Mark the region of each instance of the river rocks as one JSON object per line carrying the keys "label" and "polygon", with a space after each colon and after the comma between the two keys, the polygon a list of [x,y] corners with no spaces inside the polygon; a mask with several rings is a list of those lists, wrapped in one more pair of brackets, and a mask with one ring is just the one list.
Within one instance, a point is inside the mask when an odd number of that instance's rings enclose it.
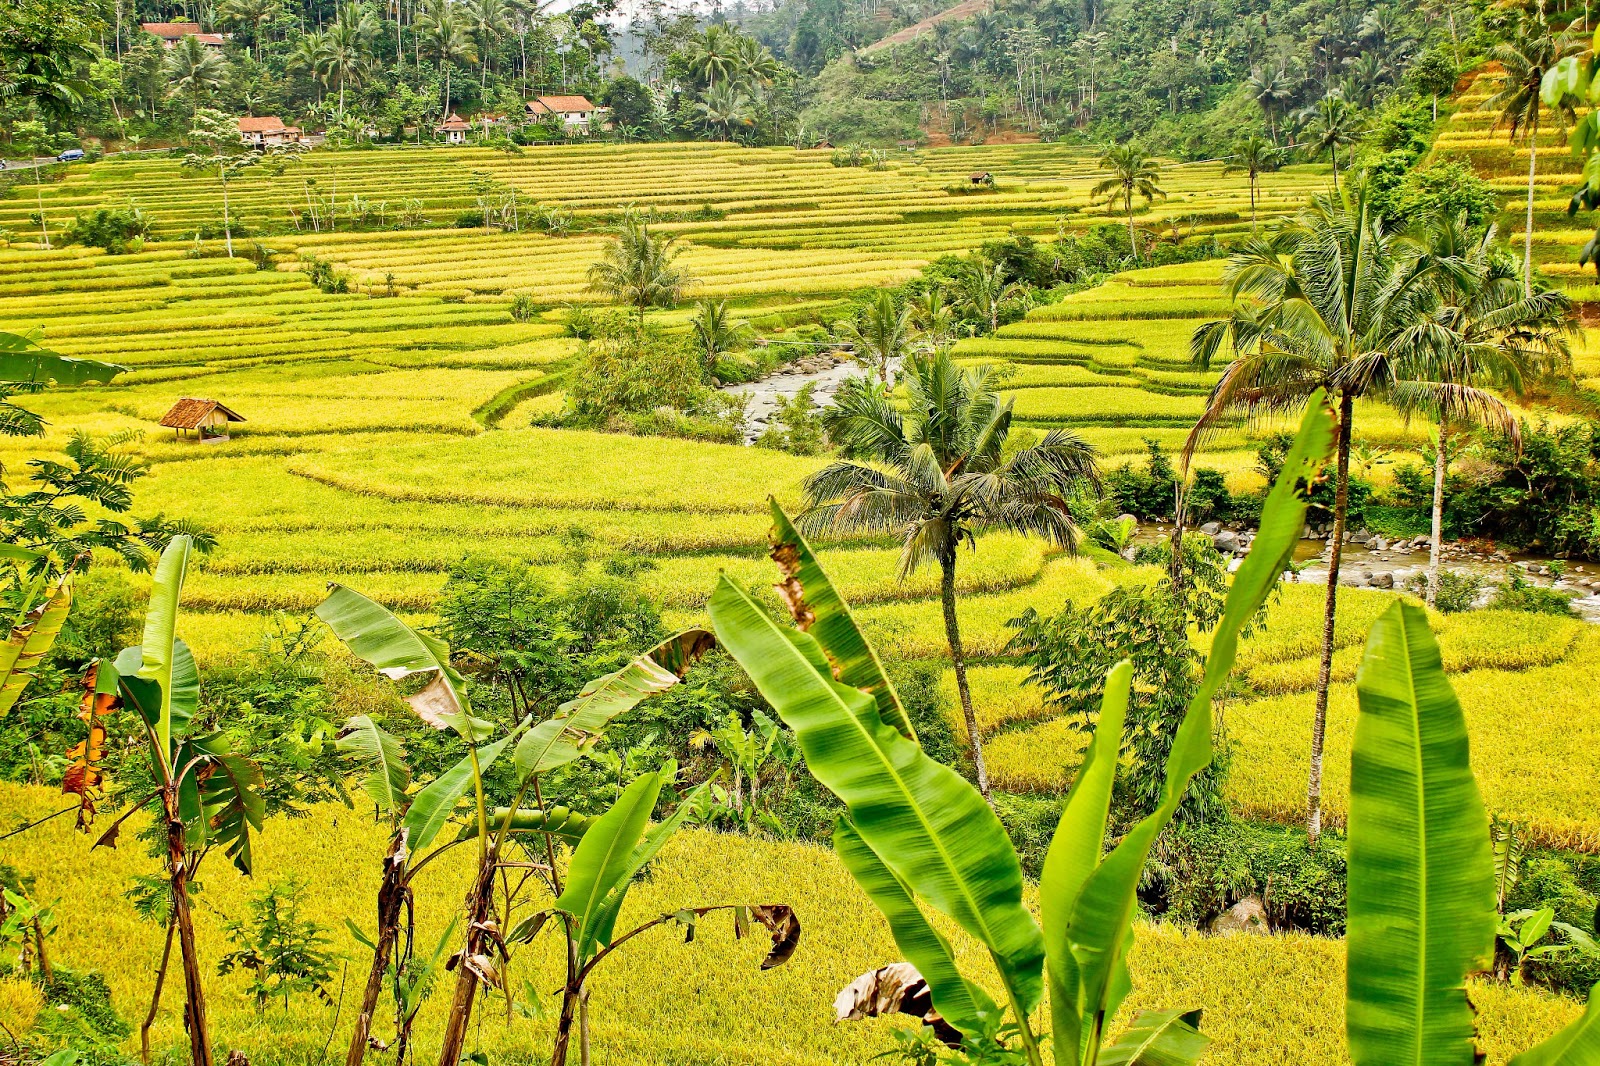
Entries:
{"label": "river rocks", "polygon": [[1384,552],[1390,550],[1390,544],[1385,538],[1378,536],[1372,539],[1370,545],[1374,551]]}
{"label": "river rocks", "polygon": [[1212,536],[1213,544],[1220,552],[1235,552],[1239,546],[1239,535],[1231,531],[1221,530]]}
{"label": "river rocks", "polygon": [[1394,573],[1390,571],[1381,571],[1374,574],[1372,580],[1372,586],[1383,589],[1393,589],[1395,586],[1395,580]]}
{"label": "river rocks", "polygon": [[1124,513],[1118,516],[1117,521],[1120,524],[1129,524],[1137,532],[1139,524],[1137,517],[1128,513]]}
{"label": "river rocks", "polygon": [[1372,535],[1367,530],[1363,529],[1355,533],[1349,538],[1351,542],[1360,545],[1366,545],[1370,543],[1372,539]]}
{"label": "river rocks", "polygon": [[1221,523],[1214,521],[1202,524],[1199,531],[1206,535],[1216,537],[1221,531]]}
{"label": "river rocks", "polygon": [[1250,935],[1266,935],[1271,933],[1264,906],[1260,900],[1253,896],[1242,899],[1212,921],[1209,931],[1214,934],[1240,933]]}

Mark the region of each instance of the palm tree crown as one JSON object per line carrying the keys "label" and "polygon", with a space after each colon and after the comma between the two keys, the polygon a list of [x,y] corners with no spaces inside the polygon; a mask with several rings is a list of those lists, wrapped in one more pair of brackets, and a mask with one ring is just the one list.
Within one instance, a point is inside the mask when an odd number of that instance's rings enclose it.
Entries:
{"label": "palm tree crown", "polygon": [[858,320],[843,322],[839,331],[851,345],[855,359],[865,367],[876,372],[881,384],[887,384],[891,366],[904,358],[910,349],[912,340],[911,305],[898,306],[892,294],[881,288],[862,311]]}
{"label": "palm tree crown", "polygon": [[1071,552],[1080,539],[1068,505],[1069,496],[1099,486],[1094,448],[1065,430],[1052,430],[1039,443],[1012,451],[1007,449],[1013,402],[997,394],[988,367],[961,367],[945,351],[909,358],[901,377],[909,397],[903,413],[883,387],[865,384],[841,391],[823,417],[830,438],[844,448],[848,458],[835,461],[805,481],[806,505],[800,528],[816,533],[888,533],[900,538],[902,577],[926,563],[939,564],[946,630],[981,791],[988,795],[988,779],[970,694],[955,607],[955,565],[960,544],[975,544],[978,531],[997,528],[1042,537]]}
{"label": "palm tree crown", "polygon": [[634,307],[642,329],[644,312],[650,306],[674,306],[694,280],[688,271],[674,263],[684,250],[675,237],[652,234],[644,222],[631,209],[624,217],[617,237],[608,244],[600,261],[591,265],[588,271],[590,288],[607,294]]}
{"label": "palm tree crown", "polygon": [[1090,195],[1091,202],[1104,194],[1108,199],[1108,207],[1114,207],[1120,199],[1126,211],[1131,253],[1137,263],[1138,251],[1132,215],[1134,196],[1142,197],[1148,203],[1157,197],[1165,198],[1166,194],[1156,183],[1160,175],[1160,164],[1134,144],[1108,146],[1097,164],[1110,175],[1092,189]]}
{"label": "palm tree crown", "polygon": [[1339,184],[1339,148],[1354,145],[1364,129],[1358,111],[1346,100],[1341,92],[1336,90],[1327,94],[1313,106],[1303,110],[1301,114],[1308,122],[1306,130],[1307,146],[1314,158],[1325,152],[1331,153],[1335,191]]}

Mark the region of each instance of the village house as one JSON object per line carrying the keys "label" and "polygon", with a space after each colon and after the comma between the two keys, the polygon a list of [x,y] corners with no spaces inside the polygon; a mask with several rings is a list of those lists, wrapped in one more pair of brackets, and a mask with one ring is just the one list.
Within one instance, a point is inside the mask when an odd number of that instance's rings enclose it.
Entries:
{"label": "village house", "polygon": [[587,132],[592,117],[603,114],[605,109],[597,107],[583,95],[540,95],[527,102],[526,109],[530,121],[541,122],[551,116],[557,117],[568,132]]}
{"label": "village house", "polygon": [[456,113],[451,112],[446,120],[435,128],[435,135],[443,134],[447,142],[452,145],[465,144],[468,131],[472,128],[470,124],[462,119]]}
{"label": "village house", "polygon": [[302,130],[298,127],[286,125],[278,116],[246,116],[238,119],[238,126],[242,143],[259,149],[300,142],[303,137]]}
{"label": "village house", "polygon": [[195,36],[203,46],[215,50],[221,50],[226,42],[222,35],[202,32],[201,27],[198,23],[141,23],[143,31],[159,38],[162,42],[164,48],[173,48],[182,37]]}
{"label": "village house", "polygon": [[184,398],[176,402],[159,423],[163,427],[175,429],[175,437],[183,437],[193,431],[196,439],[202,441],[224,441],[228,439],[227,425],[231,422],[245,422],[244,417],[217,401],[208,399]]}

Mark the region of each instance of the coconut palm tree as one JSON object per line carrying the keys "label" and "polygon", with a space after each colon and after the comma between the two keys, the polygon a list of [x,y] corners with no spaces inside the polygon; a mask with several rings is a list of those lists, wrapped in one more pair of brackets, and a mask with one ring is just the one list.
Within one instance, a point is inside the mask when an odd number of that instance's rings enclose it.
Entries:
{"label": "coconut palm tree", "polygon": [[338,18],[322,36],[321,61],[322,68],[329,80],[338,82],[338,115],[341,120],[344,115],[346,82],[358,82],[368,62],[372,41],[378,31],[378,27],[370,12],[353,2],[347,2],[340,7]]}
{"label": "coconut palm tree", "polygon": [[946,351],[911,357],[901,377],[910,397],[903,411],[880,385],[842,389],[823,417],[830,438],[844,448],[848,457],[834,462],[805,481],[806,505],[800,528],[816,533],[890,533],[901,539],[900,573],[904,578],[926,563],[938,564],[945,629],[979,788],[987,798],[990,790],[980,733],[973,708],[956,605],[956,563],[962,542],[976,547],[978,532],[996,528],[1042,537],[1070,552],[1080,539],[1066,500],[1074,494],[1099,487],[1094,448],[1065,430],[1052,430],[1037,444],[1007,454],[1013,401],[999,397],[986,367],[968,368],[957,365]]}
{"label": "coconut palm tree", "polygon": [[261,59],[261,24],[277,15],[279,8],[279,0],[224,0],[217,10],[217,16],[221,21],[236,25],[249,26],[257,61]]}
{"label": "coconut palm tree", "polygon": [[1334,518],[1308,783],[1307,834],[1314,840],[1321,830],[1321,778],[1337,592],[1348,499],[1350,449],[1355,401],[1369,396],[1381,399],[1400,376],[1395,367],[1401,337],[1427,313],[1432,270],[1426,259],[1407,252],[1407,246],[1385,228],[1361,183],[1341,197],[1321,194],[1282,227],[1240,245],[1225,267],[1224,281],[1236,304],[1229,317],[1200,325],[1190,341],[1194,364],[1207,369],[1225,344],[1235,355],[1214,388],[1205,410],[1186,443],[1185,458],[1230,415],[1280,415],[1301,407],[1319,389],[1337,409],[1338,427]]}
{"label": "coconut palm tree", "polygon": [[690,41],[684,52],[690,74],[706,83],[708,89],[714,89],[720,79],[725,80],[739,67],[738,44],[738,34],[722,24],[714,24],[707,27],[703,35]]}
{"label": "coconut palm tree", "polygon": [[754,121],[753,110],[754,103],[741,87],[728,80],[707,89],[702,99],[695,103],[695,110],[701,121],[709,127],[719,127],[725,139],[733,139],[732,129],[736,126],[748,126]]}
{"label": "coconut palm tree", "polygon": [[474,37],[481,57],[480,86],[486,85],[487,69],[493,48],[507,28],[510,10],[505,0],[471,0],[466,6],[468,24]]}
{"label": "coconut palm tree", "polygon": [[1099,167],[1110,174],[1090,191],[1090,202],[1103,195],[1107,196],[1108,208],[1113,208],[1120,199],[1125,207],[1131,252],[1137,264],[1139,256],[1133,220],[1132,200],[1136,196],[1142,197],[1148,205],[1156,197],[1165,198],[1166,193],[1155,184],[1160,176],[1160,164],[1133,143],[1109,146],[1103,153],[1098,162]]}
{"label": "coconut palm tree", "polygon": [[738,35],[734,47],[737,76],[753,85],[769,88],[783,71],[783,67],[768,47],[751,36]]}
{"label": "coconut palm tree", "polygon": [[[1523,270],[1526,296],[1532,296],[1531,244],[1534,226],[1534,195],[1537,166],[1537,144],[1541,115],[1541,85],[1545,72],[1566,56],[1577,54],[1582,48],[1580,41],[1557,37],[1541,8],[1518,17],[1512,36],[1491,49],[1490,58],[1501,64],[1500,89],[1483,102],[1482,108],[1498,112],[1495,127],[1505,127],[1512,142],[1524,139],[1529,151],[1528,189],[1526,203]],[[1570,109],[1564,108],[1555,115],[1560,120],[1570,115]]]}
{"label": "coconut palm tree", "polygon": [[645,310],[652,306],[674,306],[693,282],[690,272],[674,264],[684,250],[673,236],[659,236],[651,233],[645,223],[630,209],[625,215],[618,234],[606,247],[601,260],[588,267],[589,287],[636,309],[638,328],[642,331]]}
{"label": "coconut palm tree", "polygon": [[1023,291],[1017,284],[1006,282],[1003,266],[996,264],[988,265],[979,263],[972,266],[964,275],[962,285],[962,296],[968,312],[979,320],[990,334],[999,329],[999,319],[1007,303],[1017,298]]}
{"label": "coconut palm tree", "polygon": [[1252,236],[1257,232],[1257,193],[1260,175],[1277,168],[1280,158],[1280,150],[1254,133],[1236,143],[1233,152],[1223,170],[1224,175],[1232,173],[1247,173],[1251,206]]}
{"label": "coconut palm tree", "polygon": [[912,350],[911,306],[898,306],[893,296],[887,289],[879,289],[872,300],[862,309],[857,319],[840,324],[840,335],[851,345],[854,358],[866,368],[876,373],[880,384],[887,386],[891,368],[901,362]]}
{"label": "coconut palm tree", "polygon": [[942,288],[935,286],[930,286],[907,301],[911,311],[913,325],[924,335],[928,348],[935,350],[945,347],[953,340],[955,328],[955,316]]}
{"label": "coconut palm tree", "polygon": [[470,40],[467,27],[457,8],[444,0],[435,0],[418,20],[419,42],[423,54],[437,62],[444,85],[444,97],[441,113],[444,117],[450,115],[451,81],[452,66],[457,63],[468,64],[476,61],[477,55]]}
{"label": "coconut palm tree", "polygon": [[287,59],[287,66],[290,71],[305,75],[317,89],[319,103],[321,90],[327,84],[324,75],[324,62],[325,50],[323,33],[317,32],[303,35],[297,40]]}
{"label": "coconut palm tree", "polygon": [[1308,122],[1305,133],[1307,150],[1313,158],[1320,157],[1323,152],[1329,152],[1332,157],[1334,190],[1339,188],[1339,165],[1338,152],[1340,147],[1354,145],[1363,131],[1364,125],[1358,112],[1339,91],[1335,90],[1327,94],[1313,106],[1302,110],[1301,115]]}
{"label": "coconut palm tree", "polygon": [[703,355],[708,375],[714,372],[717,361],[720,356],[734,351],[744,346],[752,331],[749,322],[731,319],[727,300],[711,301],[706,299],[697,306],[695,316],[689,321],[697,343]]}
{"label": "coconut palm tree", "polygon": [[197,111],[202,101],[223,84],[227,75],[227,66],[222,57],[200,43],[198,37],[191,35],[181,38],[168,53],[165,64],[170,95],[187,97],[192,114]]}
{"label": "coconut palm tree", "polygon": [[1570,371],[1570,300],[1561,291],[1541,286],[1529,297],[1515,260],[1497,247],[1495,226],[1473,231],[1463,215],[1428,218],[1418,239],[1433,274],[1433,294],[1424,316],[1400,340],[1399,380],[1390,390],[1389,402],[1404,413],[1425,415],[1437,424],[1429,565],[1427,573],[1426,602],[1435,605],[1442,537],[1442,507],[1451,431],[1464,424],[1481,424],[1515,437],[1519,427],[1509,407],[1485,386],[1521,394],[1527,381]]}
{"label": "coconut palm tree", "polygon": [[1255,67],[1248,78],[1249,91],[1260,107],[1268,123],[1270,136],[1275,144],[1278,139],[1277,118],[1283,106],[1292,97],[1293,89],[1287,70],[1282,68]]}

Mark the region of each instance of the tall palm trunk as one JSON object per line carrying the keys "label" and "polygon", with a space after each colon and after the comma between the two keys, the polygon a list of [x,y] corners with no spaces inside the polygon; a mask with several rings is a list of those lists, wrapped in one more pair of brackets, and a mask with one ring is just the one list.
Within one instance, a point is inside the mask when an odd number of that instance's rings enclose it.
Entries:
{"label": "tall palm trunk", "polygon": [[954,548],[941,552],[941,596],[947,640],[951,654],[964,721],[972,751],[978,786],[986,801],[992,802],[981,737],[973,707],[956,610],[955,561]]}
{"label": "tall palm trunk", "polygon": [[167,826],[168,863],[173,905],[173,918],[179,940],[185,984],[185,1023],[190,1042],[191,1066],[213,1066],[201,972],[188,897],[189,858],[185,843],[185,827],[180,811],[176,785],[169,785],[163,793]]}
{"label": "tall palm trunk", "polygon": [[346,1066],[361,1066],[371,1033],[373,1019],[393,950],[398,938],[400,914],[408,892],[407,880],[409,857],[407,846],[408,831],[402,828],[392,837],[388,852],[384,859],[378,899],[378,924],[372,963],[346,1058]]}
{"label": "tall palm trunk", "polygon": [[1257,233],[1257,175],[1252,171],[1249,182],[1252,224],[1252,237]]}
{"label": "tall palm trunk", "polygon": [[1536,146],[1538,131],[1538,114],[1535,110],[1529,139],[1530,161],[1528,180],[1528,191],[1526,208],[1524,272],[1525,298],[1531,298],[1531,248],[1534,223],[1534,200],[1536,169]]}
{"label": "tall palm trunk", "polygon": [[1348,478],[1353,400],[1349,392],[1344,392],[1340,399],[1337,457],[1337,474],[1333,537],[1326,588],[1321,653],[1314,718],[1308,786],[1307,834],[1309,842],[1316,843],[1322,827],[1322,778],[1328,698],[1333,654],[1337,593],[1348,499]]}
{"label": "tall palm trunk", "polygon": [[1132,189],[1127,189],[1125,197],[1125,202],[1131,254],[1136,265],[1139,261],[1139,257],[1135,234],[1132,210]]}
{"label": "tall palm trunk", "polygon": [[228,195],[228,183],[226,171],[226,164],[220,164],[219,169],[219,175],[221,180],[223,200],[225,239],[228,257],[232,258],[234,253],[231,238],[231,218]]}
{"label": "tall palm trunk", "polygon": [[1430,608],[1436,606],[1442,535],[1442,516],[1443,496],[1448,462],[1446,454],[1447,442],[1447,426],[1442,419],[1439,428],[1439,440],[1435,461],[1431,524],[1430,554],[1427,574],[1426,603]]}
{"label": "tall palm trunk", "polygon": [[1333,171],[1334,190],[1337,194],[1339,187],[1339,168],[1337,152],[1337,144],[1331,145],[1331,151]]}
{"label": "tall palm trunk", "polygon": [[51,245],[42,202],[42,181],[41,164],[35,162],[34,169],[36,180],[36,198],[40,222],[43,247],[47,250],[51,250]]}

